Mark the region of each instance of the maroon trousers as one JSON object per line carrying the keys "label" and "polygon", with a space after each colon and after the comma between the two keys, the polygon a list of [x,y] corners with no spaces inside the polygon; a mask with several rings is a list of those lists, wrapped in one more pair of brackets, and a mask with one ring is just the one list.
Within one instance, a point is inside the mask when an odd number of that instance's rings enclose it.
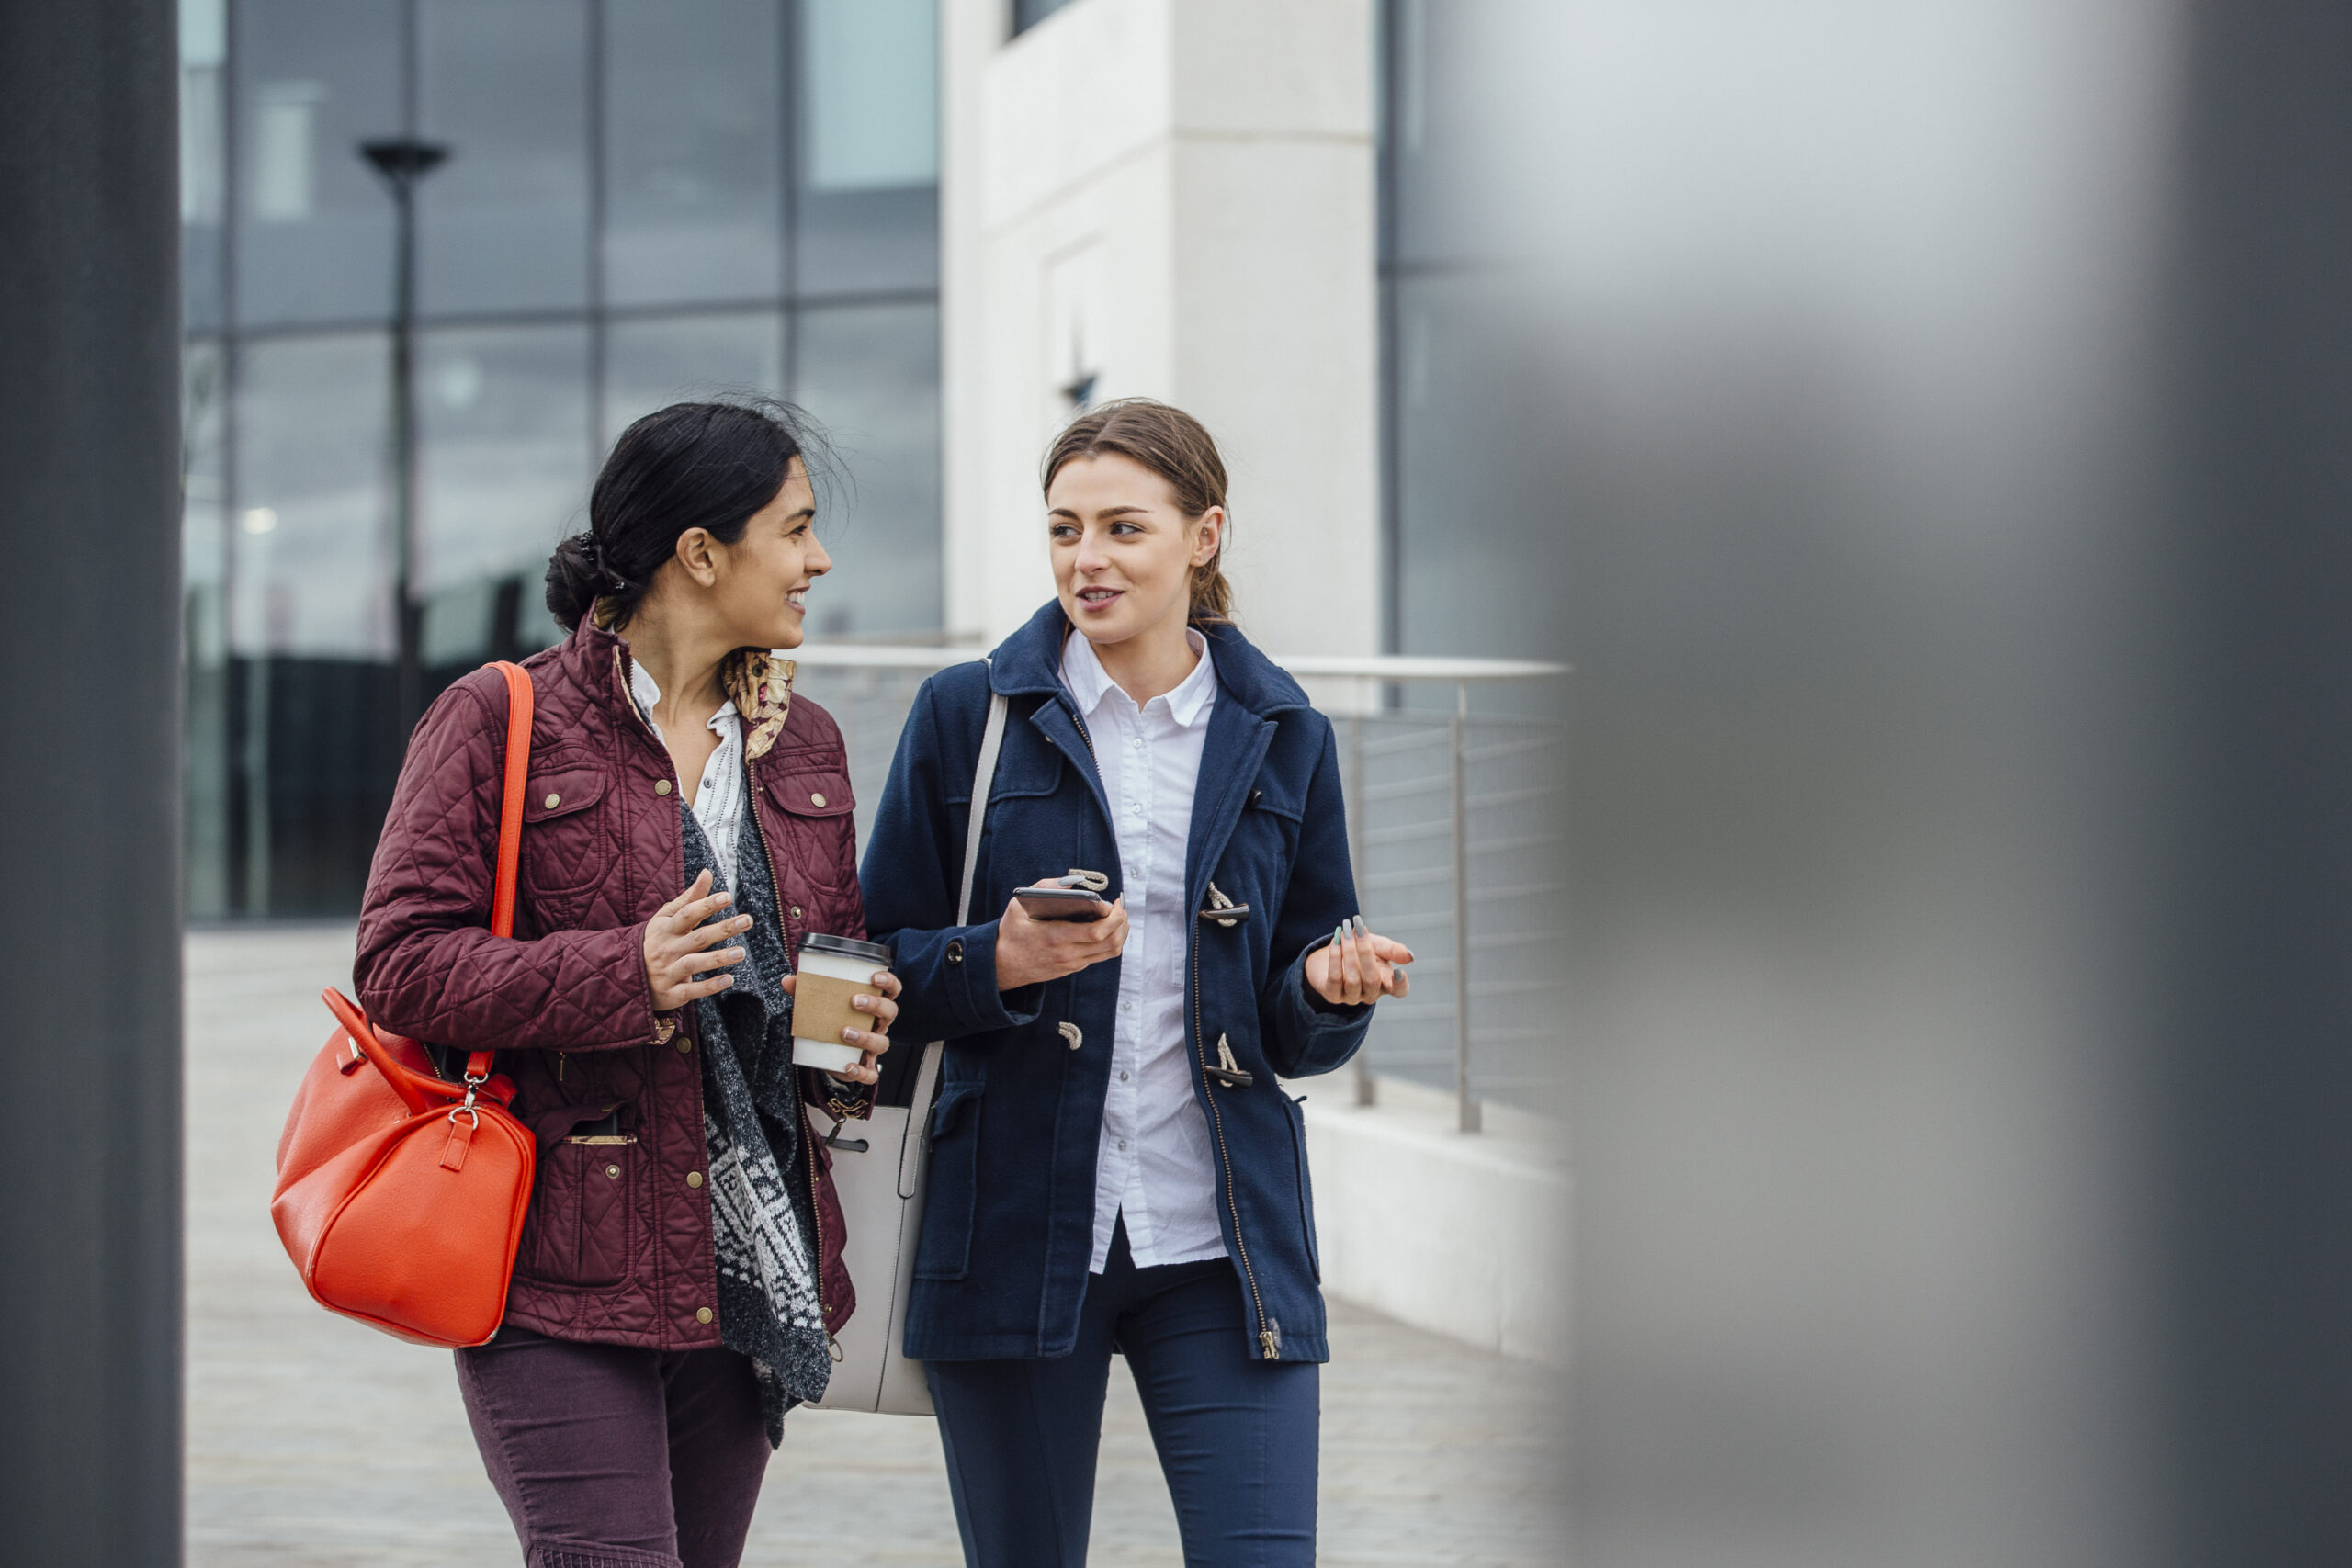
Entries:
{"label": "maroon trousers", "polygon": [[489,1346],[455,1352],[458,1382],[480,1450],[517,1530],[528,1568],[736,1568],[770,1453],[750,1361],[722,1348],[673,1352],[562,1341],[509,1325]]}

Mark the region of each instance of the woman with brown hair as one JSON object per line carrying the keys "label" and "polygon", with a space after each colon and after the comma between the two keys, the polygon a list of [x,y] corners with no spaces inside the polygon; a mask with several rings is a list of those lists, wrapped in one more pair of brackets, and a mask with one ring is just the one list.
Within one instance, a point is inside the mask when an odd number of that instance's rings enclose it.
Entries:
{"label": "woman with brown hair", "polygon": [[[1327,1358],[1302,1114],[1278,1081],[1333,1070],[1359,1047],[1379,997],[1405,994],[1408,950],[1368,931],[1356,912],[1332,727],[1235,626],[1221,562],[1227,525],[1225,467],[1204,428],[1166,404],[1130,399],[1083,414],[1056,440],[1044,464],[1045,534],[1057,595],[990,656],[927,682],[910,716],[861,871],[869,921],[904,984],[900,1032],[947,1042],[930,1124],[933,1157],[904,1350],[926,1362],[968,1564],[981,1568],[1082,1563],[1110,1357],[1125,1354],[1149,1418],[1192,1565],[1311,1563],[1314,1554],[1319,1363]],[[1008,709],[988,800],[968,799],[987,718],[1000,698]],[[956,925],[967,822],[986,811],[973,885],[982,924]],[[1020,892],[1046,883],[1097,892],[1071,919],[1039,918]]]}

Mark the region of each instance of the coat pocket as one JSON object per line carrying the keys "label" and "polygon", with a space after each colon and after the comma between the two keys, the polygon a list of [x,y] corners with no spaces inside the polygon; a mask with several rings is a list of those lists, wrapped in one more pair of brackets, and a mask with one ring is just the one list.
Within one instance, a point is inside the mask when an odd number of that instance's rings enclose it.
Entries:
{"label": "coat pocket", "polygon": [[516,1272],[541,1284],[577,1288],[603,1288],[616,1284],[628,1276],[634,1246],[634,1193],[643,1156],[639,1143],[558,1141],[541,1155],[516,1259]]}
{"label": "coat pocket", "polygon": [[1298,1212],[1311,1271],[1318,1285],[1321,1280],[1319,1256],[1314,1217],[1306,1137],[1301,1103],[1283,1093],[1281,1098],[1291,1129],[1295,1160]]}
{"label": "coat pocket", "polygon": [[967,1272],[977,1193],[978,1163],[984,1082],[962,1082],[944,1085],[932,1114],[929,1135],[931,1156],[923,1219],[915,1268],[916,1277],[930,1280],[962,1280]]}
{"label": "coat pocket", "polygon": [[594,766],[557,762],[533,768],[526,780],[521,855],[522,885],[526,895],[543,907],[546,899],[583,891],[606,874],[613,859],[605,812],[602,807],[607,782],[604,771]]}

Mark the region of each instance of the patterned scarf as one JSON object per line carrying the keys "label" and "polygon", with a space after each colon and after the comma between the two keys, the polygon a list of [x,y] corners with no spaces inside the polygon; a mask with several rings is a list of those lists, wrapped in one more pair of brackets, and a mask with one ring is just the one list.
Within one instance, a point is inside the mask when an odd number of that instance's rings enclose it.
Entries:
{"label": "patterned scarf", "polygon": [[694,1003],[701,1052],[721,1341],[753,1361],[771,1446],[780,1446],[784,1413],[792,1404],[821,1398],[832,1367],[817,1286],[808,1181],[794,1168],[802,1157],[800,1097],[791,1055],[791,999],[777,984],[793,968],[781,939],[775,888],[755,821],[741,841],[734,877],[721,868],[695,816],[680,800],[686,877],[709,869],[716,887],[733,887],[736,899],[714,919],[749,914],[753,923],[741,940],[748,956],[733,969],[734,986]]}

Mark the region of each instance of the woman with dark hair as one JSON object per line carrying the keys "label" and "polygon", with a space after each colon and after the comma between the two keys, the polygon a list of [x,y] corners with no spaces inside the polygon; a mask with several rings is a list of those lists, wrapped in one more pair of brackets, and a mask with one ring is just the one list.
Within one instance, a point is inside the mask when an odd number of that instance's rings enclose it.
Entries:
{"label": "woman with dark hair", "polygon": [[802,1102],[823,1102],[836,1120],[865,1115],[899,987],[886,972],[856,1003],[877,1025],[842,1035],[865,1055],[836,1078],[793,1066],[790,1021],[797,954],[810,933],[864,938],[845,756],[834,721],[790,690],[807,592],[831,566],[812,530],[816,503],[796,417],[781,406],[688,402],[645,416],[622,434],[594,487],[588,532],[560,544],[548,568],[547,604],[571,637],[526,661],[535,691],[514,938],[489,932],[506,712],[503,681],[490,669],[460,680],[431,707],[413,736],[366,891],[355,976],[369,1016],[384,1027],[456,1052],[493,1049],[542,1151],[503,1328],[487,1346],[457,1352],[458,1379],[480,1448],[533,1568],[723,1568],[739,1561],[763,1472],[788,1405],[822,1395],[831,1337],[856,1302],[842,1266],[842,1216]]}
{"label": "woman with dark hair", "polygon": [[[1240,635],[1219,564],[1227,530],[1225,468],[1206,431],[1179,410],[1136,399],[1093,410],[1065,429],[1044,463],[1045,536],[1058,592],[988,660],[944,671],[916,698],[861,870],[870,921],[905,983],[901,1027],[946,1043],[931,1123],[933,1162],[904,1348],[926,1363],[967,1562],[978,1568],[1082,1564],[1110,1357],[1125,1354],[1175,1500],[1187,1565],[1309,1564],[1314,1558],[1319,1364],[1327,1356],[1301,1115],[1277,1080],[1330,1071],[1353,1055],[1380,996],[1405,994],[1406,948],[1369,931],[1356,911],[1332,730],[1295,682]],[[1101,892],[1088,920],[1038,919],[1018,895],[1046,878]],[[969,812],[987,813],[973,884],[979,924],[955,924]],[[969,798],[986,723],[997,700],[1006,705],[1000,751],[986,801]]]}

